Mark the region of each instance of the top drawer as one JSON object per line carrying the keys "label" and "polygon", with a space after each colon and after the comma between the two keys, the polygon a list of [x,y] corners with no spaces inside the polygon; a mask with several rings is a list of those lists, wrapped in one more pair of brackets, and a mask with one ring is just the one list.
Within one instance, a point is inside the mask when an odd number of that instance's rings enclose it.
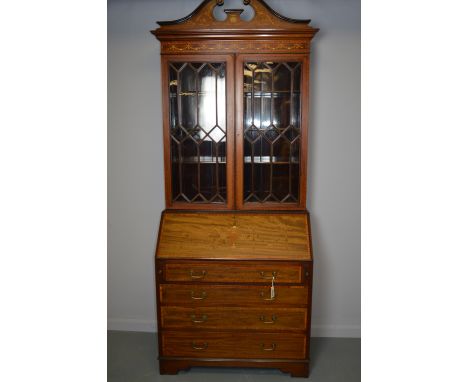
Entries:
{"label": "top drawer", "polygon": [[244,262],[220,261],[207,262],[203,261],[195,261],[191,262],[164,262],[158,270],[162,270],[163,280],[167,282],[228,282],[243,283],[271,283],[273,276],[275,284],[288,283],[299,284],[304,282],[304,271],[301,263]]}

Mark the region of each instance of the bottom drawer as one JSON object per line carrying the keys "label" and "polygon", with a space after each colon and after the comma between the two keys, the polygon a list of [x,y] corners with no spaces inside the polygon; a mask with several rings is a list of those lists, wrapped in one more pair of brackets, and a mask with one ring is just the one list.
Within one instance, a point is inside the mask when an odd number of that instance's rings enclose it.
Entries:
{"label": "bottom drawer", "polygon": [[161,336],[162,340],[162,356],[175,357],[216,358],[220,358],[243,359],[247,358],[266,359],[305,359],[306,355],[306,336],[298,334],[270,333],[241,333],[237,332],[227,333],[171,331],[164,331]]}

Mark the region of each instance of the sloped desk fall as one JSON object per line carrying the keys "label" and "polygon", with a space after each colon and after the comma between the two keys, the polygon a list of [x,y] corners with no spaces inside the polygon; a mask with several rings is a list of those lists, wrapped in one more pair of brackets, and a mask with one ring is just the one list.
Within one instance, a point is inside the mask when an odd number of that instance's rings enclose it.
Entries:
{"label": "sloped desk fall", "polygon": [[166,211],[162,214],[156,253],[156,283],[160,373],[173,374],[193,366],[261,367],[277,368],[294,376],[308,377],[309,371],[309,349],[312,282],[312,250],[308,212],[186,212]]}

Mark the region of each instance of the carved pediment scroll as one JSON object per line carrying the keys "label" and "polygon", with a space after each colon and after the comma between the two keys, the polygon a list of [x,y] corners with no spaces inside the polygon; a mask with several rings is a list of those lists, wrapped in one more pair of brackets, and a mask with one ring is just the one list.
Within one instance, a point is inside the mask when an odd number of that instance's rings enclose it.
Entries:
{"label": "carved pediment scroll", "polygon": [[224,0],[204,0],[192,13],[182,18],[171,21],[159,21],[158,23],[161,27],[151,32],[160,39],[167,34],[192,32],[196,34],[201,32],[212,34],[222,31],[229,34],[240,33],[254,33],[260,30],[267,30],[271,32],[307,33],[310,39],[317,30],[308,25],[310,20],[291,19],[278,13],[271,8],[262,0],[244,0],[244,5],[249,5],[253,8],[254,14],[253,18],[248,21],[241,18],[242,9],[225,9],[224,11],[228,16],[223,20],[217,20],[213,14],[214,8],[224,4]]}

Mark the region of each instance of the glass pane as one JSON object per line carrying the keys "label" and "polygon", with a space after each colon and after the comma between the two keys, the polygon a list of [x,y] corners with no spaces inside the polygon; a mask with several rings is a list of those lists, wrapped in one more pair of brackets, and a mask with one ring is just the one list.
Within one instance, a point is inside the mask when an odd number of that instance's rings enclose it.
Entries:
{"label": "glass pane", "polygon": [[301,66],[299,62],[295,67],[294,70],[294,79],[293,90],[298,91],[300,90],[301,76]]}
{"label": "glass pane", "polygon": [[[199,119],[199,124],[201,128],[205,130],[205,132],[209,132],[211,128],[216,125],[216,112],[215,114],[217,100],[216,99],[216,76],[214,71],[206,64],[199,73],[200,89],[199,98],[199,106],[200,110]],[[212,112],[205,112],[210,111]]]}
{"label": "glass pane", "polygon": [[253,87],[255,92],[270,92],[272,83],[272,68],[268,64],[262,63],[258,63],[258,65],[253,64],[251,67],[252,69]]}
{"label": "glass pane", "polygon": [[251,93],[245,92],[244,95],[244,103],[243,107],[244,111],[244,129],[252,125],[253,123],[253,118],[251,104],[252,106],[252,97]]}
{"label": "glass pane", "polygon": [[301,107],[300,100],[300,94],[293,94],[291,111],[290,124],[295,127],[298,128],[300,127],[300,116],[301,118],[300,109],[300,105]]}
{"label": "glass pane", "polygon": [[284,128],[291,124],[291,99],[290,94],[276,94],[273,99],[273,124],[280,128]]}
{"label": "glass pane", "polygon": [[197,186],[198,180],[197,182],[197,177],[198,173],[197,168],[198,167],[196,163],[187,162],[181,165],[181,169],[182,189],[181,195],[187,200],[191,200],[196,197],[198,193]]}
{"label": "glass pane", "polygon": [[244,62],[244,199],[246,203],[255,202],[297,203],[299,196],[300,168],[299,160],[301,133],[300,100],[301,62],[266,62]]}
{"label": "glass pane", "polygon": [[224,138],[224,141],[220,142],[217,144],[218,152],[217,156],[218,162],[222,163],[226,163],[226,141]]}
{"label": "glass pane", "polygon": [[224,62],[212,63],[206,62],[169,63],[169,93],[171,149],[172,195],[173,201],[191,203],[226,203],[226,91],[225,84],[226,66]]}
{"label": "glass pane", "polygon": [[286,138],[284,134],[273,144],[273,156],[275,163],[283,163],[288,164],[290,159],[290,141]]}
{"label": "glass pane", "polygon": [[179,73],[180,83],[180,92],[184,95],[194,95],[197,89],[197,72],[195,68],[190,63],[185,65],[181,68]]}
{"label": "glass pane", "polygon": [[281,201],[288,195],[289,191],[289,164],[278,164],[273,166],[272,179],[272,184],[274,191],[275,196]]}
{"label": "glass pane", "polygon": [[172,167],[176,167],[174,172],[173,170],[172,183],[172,192],[174,196],[174,199],[178,199],[176,198],[180,196],[180,179],[179,175],[180,171],[178,171],[178,166],[180,165],[179,156],[179,145],[176,140],[172,139],[171,140],[171,153]]}
{"label": "glass pane", "polygon": [[180,117],[181,125],[185,127],[187,131],[193,134],[193,130],[197,123],[197,107],[196,103],[197,99],[193,96],[188,96],[184,93],[181,97],[181,112]]}
{"label": "glass pane", "polygon": [[215,98],[216,102],[216,106],[217,118],[217,125],[226,133],[226,89],[225,78],[226,72],[224,64],[212,64],[213,69],[215,70],[216,80],[215,84],[216,86],[216,93]]}
{"label": "glass pane", "polygon": [[256,163],[252,163],[248,166],[245,166],[244,175],[244,200],[247,202],[263,202],[267,200],[270,195],[271,197],[270,188],[271,170],[272,166],[268,163],[262,164]]}
{"label": "glass pane", "polygon": [[171,66],[169,69],[169,93],[170,123],[170,127],[175,128],[179,123],[178,117],[177,102],[177,71]]}
{"label": "glass pane", "polygon": [[291,164],[291,185],[290,198],[294,198],[295,200],[293,201],[297,201],[299,196],[299,177],[300,169],[299,164],[298,162]]}
{"label": "glass pane", "polygon": [[218,196],[212,201],[215,202],[221,202],[226,203],[227,193],[227,186],[226,182],[227,178],[226,167],[226,162],[222,163],[224,164],[219,164],[218,167],[219,190]]}
{"label": "glass pane", "polygon": [[275,92],[285,92],[289,93],[292,85],[291,80],[291,70],[285,62],[284,64],[280,64],[276,66],[274,74],[274,80],[273,84]]}

